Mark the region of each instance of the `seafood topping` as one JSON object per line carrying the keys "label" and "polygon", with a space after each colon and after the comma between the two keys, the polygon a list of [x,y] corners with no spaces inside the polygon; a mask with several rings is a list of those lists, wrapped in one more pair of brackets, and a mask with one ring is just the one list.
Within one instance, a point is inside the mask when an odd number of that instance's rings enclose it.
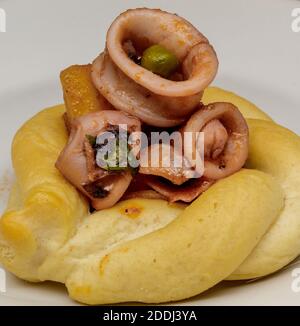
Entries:
{"label": "seafood topping", "polygon": [[[245,163],[248,156],[248,141],[249,137],[247,124],[237,107],[230,103],[212,103],[193,114],[186,124],[182,129],[183,133],[195,133],[203,132],[205,141],[205,163],[204,176],[210,179],[217,180],[228,176],[241,169]],[[194,137],[190,143],[186,143],[184,149],[184,154],[189,160],[194,167],[197,162],[193,161],[194,154],[197,150],[197,137]]]}
{"label": "seafood topping", "polygon": [[[201,104],[201,98],[206,87],[213,81],[218,69],[218,61],[215,51],[205,36],[183,18],[163,11],[143,8],[126,11],[116,18],[108,30],[105,48],[91,65],[69,67],[61,73],[66,109],[65,120],[69,133],[69,140],[57,161],[56,166],[65,178],[89,199],[94,209],[98,210],[111,207],[123,198],[161,198],[171,202],[180,201],[189,203],[199,196],[216,182],[240,170],[245,164],[248,154],[248,129],[247,124],[237,107],[230,103],[212,103],[206,106]],[[155,139],[151,137],[160,134]]]}
{"label": "seafood topping", "polygon": [[94,62],[92,68],[92,79],[95,86],[106,100],[119,110],[124,111],[138,117],[141,121],[150,125],[161,127],[168,127],[180,125],[196,110],[205,88],[211,83],[215,76],[218,68],[218,61],[214,50],[205,37],[192,25],[181,17],[160,10],[146,9],[127,10],[115,20],[109,29],[106,41],[107,47]]}
{"label": "seafood topping", "polygon": [[[132,173],[130,169],[123,169],[118,166],[119,162],[117,161],[114,167],[109,165],[112,161],[111,153],[108,149],[104,154],[103,159],[105,166],[99,167],[99,161],[98,154],[102,147],[107,145],[99,143],[99,135],[106,134],[108,143],[111,135],[115,135],[116,131],[112,127],[120,124],[126,126],[129,134],[141,131],[141,126],[140,121],[119,111],[104,111],[106,110],[85,115],[75,120],[72,125],[69,141],[65,148],[58,159],[56,166],[65,177],[69,181],[89,198],[94,209],[101,209],[113,206],[123,195],[132,181]],[[137,145],[134,141],[134,136],[131,145],[133,153]],[[112,129],[115,133],[111,133]],[[110,170],[115,167],[112,171]]]}

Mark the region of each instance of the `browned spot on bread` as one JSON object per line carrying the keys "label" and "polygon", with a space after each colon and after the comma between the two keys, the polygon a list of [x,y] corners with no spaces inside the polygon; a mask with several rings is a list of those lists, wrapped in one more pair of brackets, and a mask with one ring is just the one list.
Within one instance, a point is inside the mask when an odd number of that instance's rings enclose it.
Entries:
{"label": "browned spot on bread", "polygon": [[134,202],[130,202],[132,203],[127,203],[120,208],[120,213],[125,216],[131,218],[138,218],[142,212],[143,211],[143,207],[140,205]]}
{"label": "browned spot on bread", "polygon": [[109,260],[109,256],[108,254],[104,256],[101,260],[99,265],[100,275],[102,276],[104,274],[105,268]]}

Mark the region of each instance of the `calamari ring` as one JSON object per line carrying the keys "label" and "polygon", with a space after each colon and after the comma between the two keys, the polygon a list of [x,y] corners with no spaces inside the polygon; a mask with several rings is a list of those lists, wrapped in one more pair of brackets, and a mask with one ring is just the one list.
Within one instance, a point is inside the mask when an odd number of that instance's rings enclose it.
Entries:
{"label": "calamari ring", "polygon": [[[223,178],[241,169],[245,164],[248,154],[248,129],[247,124],[241,113],[239,111],[232,103],[216,102],[208,105],[194,113],[182,129],[183,133],[188,132],[193,133],[203,131],[210,122],[219,120],[229,132],[227,142],[221,155],[215,160],[205,160],[204,175],[206,178],[216,180]],[[193,137],[192,142],[184,145],[184,155],[193,165],[195,151],[197,148],[198,139]]]}
{"label": "calamari ring", "polygon": [[99,91],[113,106],[119,110],[137,117],[147,124],[159,127],[170,127],[178,125],[184,122],[187,116],[198,106],[202,93],[183,98],[184,97],[171,98],[157,95],[151,92],[139,85],[129,78],[121,71],[117,67],[110,58],[107,53],[102,53],[93,63],[92,76],[95,86]]}
{"label": "calamari ring", "polygon": [[[129,186],[132,180],[132,176],[130,171],[126,170],[113,175],[106,173],[103,169],[97,168],[97,172],[98,176],[94,180],[90,180],[87,155],[85,145],[88,142],[86,137],[89,136],[97,137],[100,133],[105,132],[109,126],[114,125],[125,124],[128,128],[128,132],[132,131],[140,132],[141,128],[140,121],[132,116],[127,115],[122,112],[114,110],[104,110],[87,114],[79,118],[75,119],[72,125],[69,141],[59,156],[55,165],[66,179],[90,199],[93,207],[98,210],[111,207],[119,201]],[[102,190],[108,189],[106,196],[94,196],[92,192],[87,191],[86,186],[90,185],[93,181],[99,182]],[[92,147],[90,150],[93,151]]]}
{"label": "calamari ring", "polygon": [[[112,24],[107,34],[107,49],[94,60],[92,68],[92,79],[95,86],[104,97],[117,109],[131,114],[137,117],[147,124],[159,127],[170,127],[180,125],[196,110],[204,90],[212,81],[217,73],[218,65],[218,60],[214,50],[207,40],[195,27],[179,16],[158,10],[148,9],[136,9],[127,11],[119,16]],[[123,46],[129,39],[140,52],[152,44],[161,44],[173,52],[181,63],[181,74],[184,80],[180,81],[171,80],[163,78],[142,67],[129,58]]]}
{"label": "calamari ring", "polygon": [[[176,15],[159,10],[142,8],[130,10],[123,13],[113,22],[107,33],[107,48],[110,56],[115,64],[128,76],[140,85],[156,94],[171,97],[184,97],[196,94],[204,90],[213,80],[217,72],[218,62],[216,55],[213,49],[206,38],[192,25],[184,19]],[[185,70],[186,80],[179,82],[168,80],[156,75],[140,66],[136,65],[128,56],[123,48],[123,43],[128,40],[145,48],[154,44],[159,44],[164,46],[174,53],[183,64],[187,66]]]}

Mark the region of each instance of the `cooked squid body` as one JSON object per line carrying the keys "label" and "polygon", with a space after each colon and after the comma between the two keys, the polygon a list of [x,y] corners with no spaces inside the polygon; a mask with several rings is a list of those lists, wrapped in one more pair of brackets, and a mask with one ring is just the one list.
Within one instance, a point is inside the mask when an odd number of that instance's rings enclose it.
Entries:
{"label": "cooked squid body", "polygon": [[113,173],[107,171],[97,166],[94,160],[93,148],[90,148],[91,160],[89,160],[88,150],[89,144],[87,137],[96,137],[107,130],[112,126],[126,125],[129,133],[134,132],[138,132],[142,129],[139,120],[135,118],[118,111],[114,111],[104,110],[86,115],[74,121],[68,143],[60,155],[56,163],[56,166],[66,179],[90,199],[93,207],[97,210],[113,206],[123,195],[131,182],[132,176],[129,170],[120,171]]}
{"label": "cooked squid body", "polygon": [[[185,202],[191,202],[210,187],[215,181],[199,177],[195,172],[190,163],[182,153],[182,149],[179,151],[173,146],[165,144],[156,144],[150,146],[145,150],[141,152],[140,161],[141,165],[139,170],[143,183],[170,202],[182,201]],[[153,194],[149,193],[150,197]]]}
{"label": "cooked squid body", "polygon": [[192,165],[197,169],[197,164],[196,160],[198,156],[196,155],[199,148],[199,138],[198,133],[202,131],[204,132],[205,159],[203,176],[210,179],[217,180],[228,176],[241,169],[244,165],[247,159],[248,153],[248,142],[249,136],[247,123],[238,109],[233,104],[224,102],[217,102],[208,105],[202,108],[192,115],[186,124],[181,130],[183,134],[188,133],[192,133],[191,142],[185,142],[184,150],[184,154]]}
{"label": "cooked squid body", "polygon": [[207,190],[213,185],[215,181],[203,178],[199,178],[191,179],[185,183],[179,186],[167,182],[163,179],[156,176],[146,176],[145,183],[159,194],[172,203],[178,201],[183,202],[190,203],[198,197]]}
{"label": "cooked squid body", "polygon": [[205,136],[204,139],[204,157],[207,159],[217,159],[220,154],[224,151],[226,144],[228,140],[228,133],[226,129],[222,123],[217,119],[215,119],[208,122],[202,130]]}
{"label": "cooked squid body", "polygon": [[[217,73],[218,61],[213,48],[208,41],[195,27],[179,16],[158,10],[148,9],[136,9],[127,11],[119,16],[112,24],[107,34],[107,49],[94,61],[92,71],[92,79],[96,87],[105,98],[118,109],[133,114],[149,125],[164,127],[169,127],[179,125],[196,109],[202,96],[204,90],[212,81]],[[178,81],[164,78],[157,75],[137,64],[129,58],[127,46],[129,40],[136,52],[141,53],[148,47],[154,44],[160,44],[175,54],[181,65],[181,70],[179,74],[182,78]]]}
{"label": "cooked squid body", "polygon": [[93,64],[92,75],[95,85],[102,95],[117,109],[135,116],[139,118],[144,122],[150,125],[161,127],[169,127],[178,125],[184,122],[186,116],[198,106],[203,92],[186,98],[182,97],[167,97],[155,94],[147,89],[141,86],[124,74],[112,61],[107,52],[105,52],[96,59]]}
{"label": "cooked squid body", "polygon": [[[141,166],[140,173],[153,176],[145,179],[150,187],[171,201],[181,200],[189,203],[210,187],[215,181],[228,176],[240,170],[244,165],[247,159],[248,153],[248,129],[247,124],[241,113],[233,104],[222,102],[217,102],[201,108],[195,113],[191,117],[181,130],[183,148],[181,152],[176,152],[175,148],[169,145],[169,151],[157,151],[161,158],[160,163],[157,167]],[[163,166],[164,160],[164,153],[173,152],[171,164]],[[163,147],[167,147],[167,145],[153,145],[148,148],[149,153],[158,146]],[[174,166],[174,161],[181,163],[180,168]]]}
{"label": "cooked squid body", "polygon": [[139,173],[146,175],[153,175],[162,177],[166,179],[172,183],[176,185],[181,185],[185,182],[190,178],[189,174],[190,170],[189,171],[190,164],[182,154],[182,151],[177,149],[169,144],[153,144],[141,152],[140,159],[140,166]]}

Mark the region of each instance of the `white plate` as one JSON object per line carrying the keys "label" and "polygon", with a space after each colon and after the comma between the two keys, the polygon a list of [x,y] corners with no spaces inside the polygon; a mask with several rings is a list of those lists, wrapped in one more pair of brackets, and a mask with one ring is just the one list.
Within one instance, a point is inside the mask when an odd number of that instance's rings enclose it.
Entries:
{"label": "white plate", "polygon": [[[79,0],[10,0],[0,2],[0,8],[6,9],[7,23],[7,32],[0,34],[0,145],[1,152],[0,169],[0,211],[4,209],[7,193],[13,176],[10,159],[10,146],[13,135],[23,122],[41,109],[63,101],[58,77],[61,69],[72,64],[89,62],[100,52],[104,45],[106,30],[110,23],[120,12],[130,7],[159,7],[186,17],[206,35],[214,46],[220,59],[220,69],[215,84],[234,91],[248,98],[260,106],[278,122],[299,133],[300,89],[299,61],[300,55],[300,33],[292,32],[292,9],[300,6],[300,2],[295,0],[228,0],[224,1],[214,0],[133,1],[112,0],[108,1],[92,0],[87,1]],[[270,277],[251,283],[224,283],[202,295],[182,303],[196,305],[298,305],[300,301],[300,293],[292,292],[292,271],[297,264]],[[69,299],[63,286],[49,283],[32,285],[18,280],[7,272],[6,293],[0,294],[0,305],[69,305],[76,304]]]}

